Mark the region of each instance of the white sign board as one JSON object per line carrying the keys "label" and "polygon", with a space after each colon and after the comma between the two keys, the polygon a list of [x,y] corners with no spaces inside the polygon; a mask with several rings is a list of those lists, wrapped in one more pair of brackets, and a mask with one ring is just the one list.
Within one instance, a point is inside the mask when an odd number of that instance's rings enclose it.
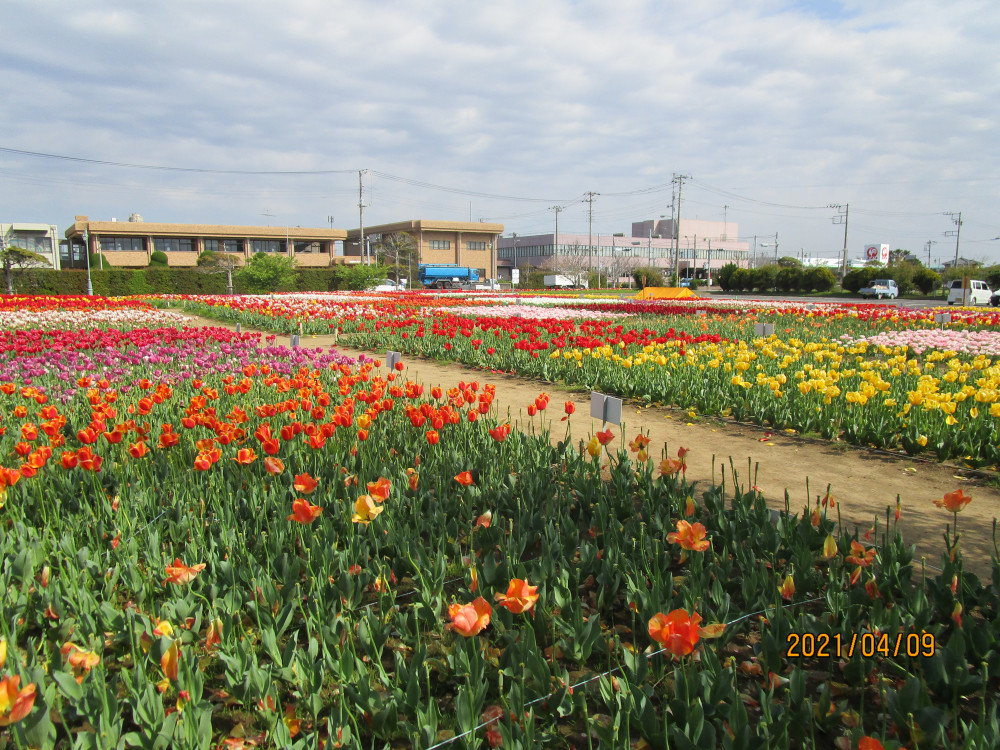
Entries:
{"label": "white sign board", "polygon": [[870,244],[865,246],[863,256],[864,262],[875,262],[883,264],[888,264],[889,260],[889,244]]}
{"label": "white sign board", "polygon": [[622,399],[595,392],[591,392],[591,417],[600,420],[604,423],[611,423],[620,425],[622,418]]}
{"label": "white sign board", "polygon": [[520,274],[519,269],[515,268],[511,270],[511,283],[515,284],[519,283],[520,279]]}

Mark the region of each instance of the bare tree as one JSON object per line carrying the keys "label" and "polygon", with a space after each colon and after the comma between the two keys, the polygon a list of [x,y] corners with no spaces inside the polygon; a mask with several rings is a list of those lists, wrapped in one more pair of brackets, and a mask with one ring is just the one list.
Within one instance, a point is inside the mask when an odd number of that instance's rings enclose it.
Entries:
{"label": "bare tree", "polygon": [[376,250],[377,262],[381,265],[395,267],[395,280],[398,284],[400,277],[400,265],[406,272],[408,278],[413,279],[412,266],[418,262],[416,242],[411,234],[403,232],[383,234]]}
{"label": "bare tree", "polygon": [[590,271],[588,249],[577,244],[570,247],[568,253],[553,254],[540,264],[542,269],[553,271],[570,279],[574,286],[581,287],[585,285],[588,280]]}

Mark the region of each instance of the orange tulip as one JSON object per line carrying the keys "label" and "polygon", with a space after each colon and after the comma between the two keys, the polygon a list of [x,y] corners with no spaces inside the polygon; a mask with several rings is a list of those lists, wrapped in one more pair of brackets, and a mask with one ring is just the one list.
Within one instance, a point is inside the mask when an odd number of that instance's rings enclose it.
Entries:
{"label": "orange tulip", "polygon": [[498,593],[494,596],[499,606],[506,607],[511,613],[520,614],[532,610],[539,597],[537,593],[538,586],[530,586],[526,580],[514,579],[509,582],[507,594]]}
{"label": "orange tulip", "polygon": [[489,433],[496,442],[505,442],[511,431],[511,426],[508,424],[505,424],[489,429]]}
{"label": "orange tulip", "polygon": [[141,458],[149,453],[149,449],[147,445],[143,440],[135,443],[130,444],[128,448],[128,453],[134,458]]}
{"label": "orange tulip", "polygon": [[575,403],[571,401],[567,401],[564,406],[564,410],[567,415],[571,415],[575,413],[576,407]]}
{"label": "orange tulip", "polygon": [[463,471],[454,477],[455,481],[464,486],[468,486],[473,484],[473,479],[471,473],[468,471]]}
{"label": "orange tulip", "polygon": [[60,650],[63,656],[67,657],[67,662],[70,666],[78,683],[82,683],[83,679],[93,667],[97,666],[100,662],[100,657],[93,651],[86,651],[75,644],[71,642],[66,642]]}
{"label": "orange tulip", "polygon": [[368,482],[367,485],[368,494],[377,502],[382,503],[387,499],[391,489],[391,484],[387,478],[380,476],[376,482]]}
{"label": "orange tulip", "polygon": [[705,539],[707,531],[705,526],[701,523],[697,523],[692,524],[684,520],[678,520],[676,525],[677,527],[677,532],[672,532],[667,535],[668,542],[679,544],[683,549],[702,552],[708,549],[711,545],[710,541]]}
{"label": "orange tulip", "polygon": [[426,438],[429,445],[435,445],[439,443],[439,433],[435,430],[431,430],[426,432]]}
{"label": "orange tulip", "polygon": [[485,528],[489,528],[491,524],[492,518],[492,511],[489,510],[479,516],[476,521],[475,526],[479,526]]}
{"label": "orange tulip", "polygon": [[246,448],[240,448],[236,456],[231,459],[242,465],[248,465],[257,460],[257,454],[252,449]]}
{"label": "orange tulip", "polygon": [[267,472],[274,475],[282,473],[284,470],[284,465],[282,460],[271,456],[264,457],[264,467]]}
{"label": "orange tulip", "polygon": [[679,459],[667,458],[661,461],[659,469],[662,476],[670,476],[684,470],[684,462]]}
{"label": "orange tulip", "polygon": [[946,493],[942,499],[933,501],[935,505],[956,513],[962,510],[973,499],[969,496],[965,495],[961,488],[952,492]]}
{"label": "orange tulip", "polygon": [[377,504],[371,496],[367,495],[361,495],[356,501],[354,506],[355,512],[352,516],[352,522],[367,525],[384,510],[383,506]]}
{"label": "orange tulip", "polygon": [[699,624],[702,618],[697,613],[690,615],[686,611],[679,609],[666,614],[658,613],[648,622],[648,631],[651,638],[663,646],[677,659],[692,652],[700,639]]}
{"label": "orange tulip", "polygon": [[190,567],[183,564],[180,558],[176,558],[173,564],[166,566],[165,571],[167,575],[163,582],[163,586],[168,582],[173,584],[182,585],[190,582],[206,567],[205,563],[198,564]]}
{"label": "orange tulip", "polygon": [[864,736],[859,739],[858,750],[884,750],[882,743],[878,740],[869,736]]}
{"label": "orange tulip", "polygon": [[20,677],[13,676],[0,679],[0,727],[5,727],[22,720],[31,712],[36,696],[36,687],[34,682],[19,690]]}
{"label": "orange tulip", "polygon": [[286,516],[286,520],[294,521],[304,525],[310,524],[316,520],[323,511],[322,507],[310,504],[308,501],[302,498],[298,498],[293,503],[292,507],[293,511],[291,515]]}
{"label": "orange tulip", "polygon": [[595,432],[595,436],[598,440],[602,446],[604,446],[611,442],[615,437],[610,428],[603,432],[599,431]]}
{"label": "orange tulip", "polygon": [[470,604],[463,605],[456,603],[449,606],[448,613],[452,620],[445,628],[454,630],[465,637],[470,637],[478,634],[489,625],[492,609],[489,603],[483,597],[479,597]]}
{"label": "orange tulip", "polygon": [[315,490],[318,485],[318,481],[314,479],[307,473],[302,473],[294,477],[293,487],[297,491],[304,494],[310,494]]}
{"label": "orange tulip", "polygon": [[170,646],[164,653],[161,658],[161,668],[165,677],[171,681],[176,681],[178,677],[178,667],[179,647],[177,641],[172,641]]}
{"label": "orange tulip", "polygon": [[779,590],[783,598],[789,601],[793,599],[796,590],[793,576],[789,573],[784,580]]}

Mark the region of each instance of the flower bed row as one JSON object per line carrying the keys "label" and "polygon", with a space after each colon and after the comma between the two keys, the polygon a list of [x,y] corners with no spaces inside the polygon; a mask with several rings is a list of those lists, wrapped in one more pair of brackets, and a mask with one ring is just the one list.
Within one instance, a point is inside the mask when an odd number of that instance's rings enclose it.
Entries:
{"label": "flower bed row", "polygon": [[[602,746],[763,747],[987,746],[996,742],[1000,623],[998,591],[964,570],[956,522],[938,576],[920,575],[891,519],[862,535],[840,527],[833,497],[774,521],[762,498],[733,472],[724,486],[695,488],[684,477],[686,452],[606,429],[581,448],[513,430],[494,415],[492,386],[475,382],[430,391],[373,362],[353,366],[300,350],[309,359],[285,370],[276,351],[239,349],[244,342],[211,330],[200,339],[181,331],[171,354],[117,360],[121,372],[105,373],[105,350],[74,372],[76,391],[54,403],[45,395],[63,383],[55,370],[1,384],[0,491],[0,722],[17,743],[45,746],[301,747],[371,745],[528,747],[595,743]],[[955,492],[941,501],[956,520],[968,497]],[[532,409],[559,409],[540,393]]]}

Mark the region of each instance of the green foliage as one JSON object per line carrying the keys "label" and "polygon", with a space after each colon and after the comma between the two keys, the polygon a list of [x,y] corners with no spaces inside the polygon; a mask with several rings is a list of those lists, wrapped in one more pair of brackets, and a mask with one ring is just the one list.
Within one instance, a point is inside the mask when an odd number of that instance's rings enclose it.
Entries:
{"label": "green foliage", "polygon": [[777,260],[778,266],[783,269],[790,268],[795,269],[802,268],[802,262],[797,258],[790,256],[784,256]]}
{"label": "green foliage", "polygon": [[829,268],[821,267],[814,267],[806,270],[802,275],[802,279],[801,288],[805,291],[827,292],[833,288],[836,282],[836,278],[833,272]]}
{"label": "green foliage", "polygon": [[256,253],[248,264],[234,274],[234,279],[238,279],[241,284],[245,286],[249,293],[256,294],[290,290],[294,288],[296,276],[294,266],[295,262],[292,258],[264,253]]}
{"label": "green foliage", "polygon": [[[166,253],[162,251],[152,251],[149,264],[150,267],[168,267],[168,259]],[[94,267],[92,263],[92,268]]]}
{"label": "green foliage", "polygon": [[732,290],[731,281],[734,274],[738,270],[738,266],[734,263],[729,263],[720,268],[714,279],[723,291],[728,291]]}
{"label": "green foliage", "polygon": [[775,264],[768,264],[752,270],[752,287],[747,287],[762,292],[773,291],[775,287],[779,266]]}
{"label": "green foliage", "polygon": [[912,279],[913,283],[920,292],[925,295],[929,294],[940,285],[941,281],[940,275],[929,268],[924,267],[917,270]]}
{"label": "green foliage", "polygon": [[842,288],[846,291],[857,293],[860,289],[870,285],[873,280],[880,277],[885,278],[887,272],[885,267],[881,265],[867,266],[851,270],[845,276],[842,282]]}
{"label": "green foliage", "polygon": [[607,279],[606,275],[596,271],[588,273],[588,288],[593,289],[604,288],[607,284]]}
{"label": "green foliage", "polygon": [[524,266],[520,268],[520,281],[516,287],[520,289],[545,289],[544,279],[545,273],[543,270],[534,269],[528,266]]}
{"label": "green foliage", "polygon": [[796,291],[799,287],[802,274],[800,268],[793,266],[781,266],[779,261],[779,269],[777,273],[775,282],[779,290],[783,292]]}
{"label": "green foliage", "polygon": [[648,286],[656,287],[657,286],[662,286],[663,282],[663,275],[661,269],[653,267],[641,267],[635,269],[632,274],[634,282],[639,289],[643,289]]}
{"label": "green foliage", "polygon": [[386,278],[388,270],[385,266],[379,265],[352,264],[335,266],[331,269],[333,279],[331,289],[342,290],[363,290],[372,287],[379,281]]}
{"label": "green foliage", "polygon": [[697,291],[701,287],[702,283],[701,279],[695,278],[691,278],[688,284],[688,288],[692,291]]}
{"label": "green foliage", "polygon": [[730,290],[735,291],[742,291],[752,289],[753,279],[753,274],[751,270],[742,268],[738,268],[734,270],[729,279]]}
{"label": "green foliage", "polygon": [[7,293],[12,295],[14,278],[28,269],[51,265],[41,254],[15,246],[11,246],[0,252],[0,267],[4,272]]}

